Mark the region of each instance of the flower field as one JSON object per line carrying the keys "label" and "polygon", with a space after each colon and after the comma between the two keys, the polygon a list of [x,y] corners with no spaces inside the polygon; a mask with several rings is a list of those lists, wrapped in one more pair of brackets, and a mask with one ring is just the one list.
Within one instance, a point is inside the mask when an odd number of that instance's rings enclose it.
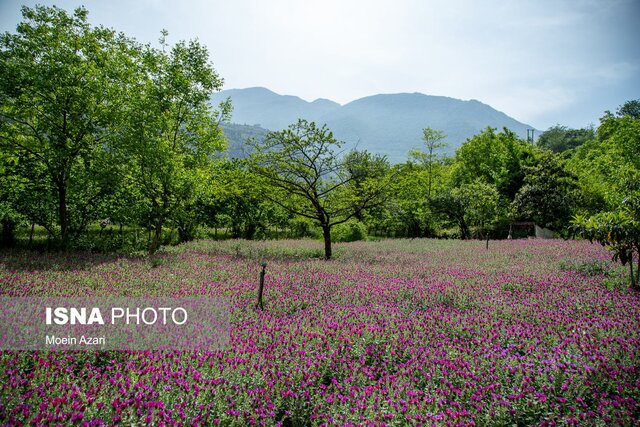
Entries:
{"label": "flower field", "polygon": [[[21,252],[0,254],[0,295],[5,296],[168,296],[209,295],[228,299],[233,310],[230,347],[216,352],[0,352],[0,424],[145,425],[387,425],[464,426],[477,425],[638,425],[640,421],[640,296],[621,286],[620,271],[603,248],[586,242],[523,240],[492,242],[488,251],[477,241],[391,240],[335,245],[335,261],[322,261],[320,242],[302,241],[253,242],[235,241],[218,242],[200,241],[168,249],[154,259],[86,254],[37,254]],[[266,261],[265,311],[254,310],[260,263]]]}

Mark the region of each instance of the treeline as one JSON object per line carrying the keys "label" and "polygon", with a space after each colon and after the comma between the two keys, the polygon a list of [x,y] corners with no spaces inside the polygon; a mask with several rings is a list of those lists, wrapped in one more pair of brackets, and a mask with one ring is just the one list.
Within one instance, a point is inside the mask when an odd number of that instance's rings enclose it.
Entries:
{"label": "treeline", "polygon": [[37,224],[46,230],[50,239],[64,249],[80,240],[92,222],[107,218],[118,224],[152,227],[153,233],[149,249],[153,253],[160,244],[163,229],[168,223],[177,229],[182,239],[188,239],[201,221],[199,206],[209,186],[214,153],[224,149],[225,144],[219,124],[230,112],[230,103],[224,103],[215,111],[209,104],[210,93],[221,89],[223,82],[210,63],[207,49],[196,41],[180,42],[171,47],[166,42],[167,33],[163,31],[159,48],[141,44],[112,30],[88,25],[86,8],[78,8],[71,15],[57,7],[22,8],[23,18],[15,33],[0,35],[0,141],[2,149],[0,160],[1,179],[0,204],[4,241],[10,244],[15,226],[24,223]]}
{"label": "treeline", "polygon": [[88,25],[86,9],[80,8],[69,14],[60,8],[23,8],[23,21],[14,33],[0,35],[0,216],[4,245],[14,244],[17,231],[43,227],[50,245],[62,248],[84,247],[98,224],[126,230],[148,230],[148,250],[152,253],[165,241],[168,228],[178,241],[187,241],[213,230],[248,239],[278,237],[323,237],[326,257],[331,258],[331,241],[358,240],[368,236],[470,238],[490,239],[527,236],[534,224],[567,237],[575,233],[616,246],[621,257],[633,260],[637,245],[639,216],[640,148],[640,101],[629,101],[613,113],[605,112],[597,129],[571,129],[558,125],[543,133],[534,145],[509,131],[488,128],[464,142],[453,157],[442,156],[444,133],[430,128],[423,129],[423,146],[412,150],[406,163],[391,165],[384,157],[364,151],[344,152],[328,128],[301,120],[285,130],[247,139],[248,158],[236,159],[222,155],[226,144],[221,124],[231,116],[230,101],[212,108],[209,96],[224,84],[211,64],[206,48],[194,40],[169,46],[163,31],[159,46],[143,45],[113,30]]}

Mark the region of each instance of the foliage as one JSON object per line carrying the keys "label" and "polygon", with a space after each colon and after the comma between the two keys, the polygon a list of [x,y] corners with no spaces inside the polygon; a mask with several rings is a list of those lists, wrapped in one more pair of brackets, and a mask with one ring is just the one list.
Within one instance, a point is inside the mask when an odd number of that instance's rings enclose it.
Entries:
{"label": "foliage", "polygon": [[383,187],[377,182],[370,186],[371,181],[365,178],[375,170],[376,161],[365,155],[352,154],[346,158],[351,162],[344,162],[335,151],[343,145],[336,140],[326,126],[318,127],[315,123],[300,119],[285,130],[277,132],[270,132],[263,143],[253,141],[254,152],[251,161],[252,171],[263,178],[265,182],[272,189],[264,195],[275,203],[294,214],[316,221],[322,229],[325,246],[325,259],[331,259],[331,227],[347,221],[378,202]]}
{"label": "foliage", "polygon": [[426,167],[428,172],[427,193],[427,197],[431,197],[434,174],[434,165],[438,163],[438,153],[435,151],[447,146],[447,144],[442,142],[447,137],[444,132],[427,127],[423,129],[422,139],[426,148],[426,152],[424,152],[419,149],[414,149],[409,152],[409,157],[423,164]]}
{"label": "foliage", "polygon": [[386,234],[390,232],[394,235],[410,237],[423,237],[429,233],[430,216],[427,204],[427,188],[425,184],[426,172],[423,166],[408,162],[393,167],[391,173],[394,178],[389,183],[388,192],[390,196],[383,205],[372,211],[371,228],[385,230]]}
{"label": "foliage", "polygon": [[574,129],[567,128],[566,126],[556,125],[541,134],[537,141],[538,146],[545,149],[550,150],[556,153],[560,153],[575,149],[583,144],[596,138],[594,128]]}
{"label": "foliage", "polygon": [[131,94],[131,110],[128,114],[123,138],[118,146],[133,178],[139,188],[147,206],[146,220],[154,229],[154,236],[149,249],[151,254],[159,248],[163,225],[169,220],[173,220],[186,231],[185,226],[189,220],[185,217],[193,204],[200,184],[205,179],[206,171],[210,166],[212,154],[224,148],[224,144],[218,123],[220,114],[224,115],[229,107],[223,104],[219,112],[212,109],[208,101],[211,93],[221,88],[223,82],[210,63],[207,49],[197,41],[179,42],[169,50],[165,40],[168,33],[164,32],[161,40],[162,50],[146,46],[137,48],[136,86]]}
{"label": "foliage", "polygon": [[635,100],[630,100],[626,102],[618,108],[617,113],[617,117],[629,117],[633,119],[640,119],[640,98]]}
{"label": "foliage", "polygon": [[248,239],[254,239],[257,235],[264,236],[269,222],[283,228],[291,217],[287,212],[264,196],[267,188],[261,177],[250,171],[248,161],[233,159],[219,161],[214,165],[211,186],[213,204],[210,213],[212,217],[223,215],[228,219],[226,225],[231,226],[231,235],[235,238],[242,237]]}
{"label": "foliage", "polygon": [[[606,194],[607,209],[592,215],[577,215],[574,220],[575,231],[589,240],[596,241],[611,248],[615,260],[619,260],[623,265],[629,265],[630,284],[633,288],[640,289],[640,128],[640,118],[633,114],[637,105],[637,101],[630,101],[619,109],[617,116],[606,113],[598,130],[599,144],[594,148],[589,160],[599,166],[599,172],[609,169],[612,173],[604,173],[608,186]],[[637,261],[636,272],[634,276],[634,257]]]}
{"label": "foliage", "polygon": [[29,220],[43,225],[66,246],[71,238],[80,234],[91,220],[98,218],[101,204],[96,202],[112,192],[115,184],[115,163],[103,147],[113,135],[115,125],[123,112],[122,82],[126,77],[130,42],[123,36],[103,27],[91,28],[87,22],[87,9],[78,8],[71,15],[60,8],[37,6],[33,8],[22,7],[23,22],[19,24],[15,34],[4,33],[0,37],[0,143],[3,151],[9,153],[16,186],[10,200]]}
{"label": "foliage", "polygon": [[361,222],[354,219],[350,219],[350,220],[341,224],[336,225],[332,230],[332,241],[337,242],[351,242],[363,240],[367,240],[367,229],[365,225]]}
{"label": "foliage", "polygon": [[[631,287],[640,290],[640,192],[622,202],[619,210],[600,213],[590,217],[578,216],[574,219],[574,227],[579,234],[591,241],[597,241],[603,245],[611,248],[614,260],[619,261],[624,265],[629,265]],[[634,275],[633,266],[634,258],[638,264]]]}
{"label": "foliage", "polygon": [[467,140],[456,152],[453,175],[455,185],[469,184],[475,181],[479,180],[495,186],[501,195],[510,201],[514,199],[515,195],[522,185],[524,180],[524,167],[535,163],[535,149],[526,142],[518,138],[516,134],[506,128],[497,134],[494,128],[488,128],[479,134]]}
{"label": "foliage", "polygon": [[503,214],[501,209],[500,196],[495,187],[480,180],[472,183],[459,186],[429,199],[429,205],[434,212],[443,216],[459,227],[461,240],[472,237],[471,226],[477,227],[480,233],[488,238],[490,230],[500,219]]}
{"label": "foliage", "polygon": [[566,170],[562,161],[551,152],[545,152],[540,155],[537,165],[524,168],[525,173],[524,184],[517,193],[512,205],[515,215],[528,220],[532,220],[543,227],[555,230],[561,230],[566,228],[573,212],[580,200],[577,191],[577,178]]}

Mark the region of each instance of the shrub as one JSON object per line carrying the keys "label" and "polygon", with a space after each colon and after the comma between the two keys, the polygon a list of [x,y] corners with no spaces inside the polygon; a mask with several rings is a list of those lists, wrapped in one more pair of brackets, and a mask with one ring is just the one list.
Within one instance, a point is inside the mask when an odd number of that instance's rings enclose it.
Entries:
{"label": "shrub", "polygon": [[350,220],[344,223],[339,224],[333,227],[331,232],[332,236],[332,240],[335,242],[351,242],[355,241],[366,240],[367,236],[367,230],[366,226],[362,223],[358,221],[354,220]]}

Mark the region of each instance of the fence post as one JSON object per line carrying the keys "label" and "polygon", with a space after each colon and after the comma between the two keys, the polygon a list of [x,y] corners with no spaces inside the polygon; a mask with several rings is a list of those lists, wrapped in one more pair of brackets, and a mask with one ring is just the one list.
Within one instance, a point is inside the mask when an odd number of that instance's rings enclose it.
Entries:
{"label": "fence post", "polygon": [[263,304],[263,300],[264,280],[265,276],[266,262],[264,262],[260,265],[262,266],[262,270],[260,274],[260,280],[258,292],[258,300],[255,308],[259,308],[258,307],[262,310],[264,310]]}

